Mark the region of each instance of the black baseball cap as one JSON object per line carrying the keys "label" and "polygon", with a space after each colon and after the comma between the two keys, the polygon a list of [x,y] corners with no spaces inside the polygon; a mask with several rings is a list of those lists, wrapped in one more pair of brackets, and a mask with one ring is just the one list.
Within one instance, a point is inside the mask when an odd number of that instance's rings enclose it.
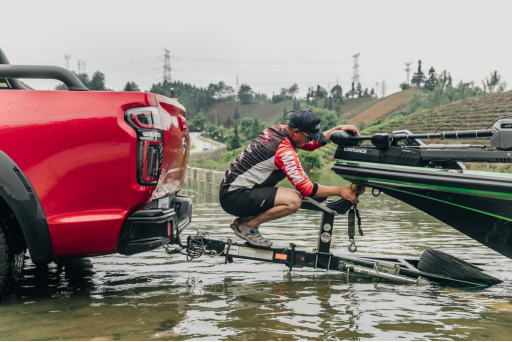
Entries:
{"label": "black baseball cap", "polygon": [[292,114],[289,120],[292,127],[298,129],[308,135],[312,140],[322,143],[326,141],[326,138],[320,130],[320,118],[311,110],[303,109],[299,109]]}

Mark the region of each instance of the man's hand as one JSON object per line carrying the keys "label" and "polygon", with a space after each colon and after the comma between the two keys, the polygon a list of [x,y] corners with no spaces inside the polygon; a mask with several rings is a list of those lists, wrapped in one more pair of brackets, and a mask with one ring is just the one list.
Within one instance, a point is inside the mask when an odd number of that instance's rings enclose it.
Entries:
{"label": "man's hand", "polygon": [[334,131],[341,130],[349,131],[353,132],[356,136],[360,136],[360,135],[357,129],[354,125],[339,125],[331,129],[324,132],[323,133],[326,138],[326,142],[329,142],[330,140],[330,136]]}
{"label": "man's hand", "polygon": [[357,129],[356,126],[352,125],[339,125],[333,128],[334,132],[335,130],[339,130],[352,131],[356,136],[360,136],[360,134]]}
{"label": "man's hand", "polygon": [[349,201],[354,204],[360,203],[357,197],[355,192],[349,187],[342,187],[341,189],[340,187],[340,192],[338,195],[344,199]]}

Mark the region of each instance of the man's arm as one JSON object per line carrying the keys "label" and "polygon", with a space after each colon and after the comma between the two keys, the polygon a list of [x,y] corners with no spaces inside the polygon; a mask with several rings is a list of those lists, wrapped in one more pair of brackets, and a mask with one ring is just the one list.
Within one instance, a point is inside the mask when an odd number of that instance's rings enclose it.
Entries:
{"label": "man's arm", "polygon": [[319,143],[315,141],[310,141],[309,143],[297,148],[299,149],[307,151],[313,151],[323,146],[329,142],[330,140],[330,136],[334,131],[341,130],[351,131],[353,132],[358,136],[360,135],[356,127],[352,125],[339,125],[337,126],[324,132],[323,133],[326,138],[326,141],[322,143]]}
{"label": "man's arm", "polygon": [[323,198],[331,196],[339,196],[349,201],[354,204],[360,203],[355,193],[351,188],[347,187],[328,186],[320,184],[318,184],[318,188],[314,198]]}

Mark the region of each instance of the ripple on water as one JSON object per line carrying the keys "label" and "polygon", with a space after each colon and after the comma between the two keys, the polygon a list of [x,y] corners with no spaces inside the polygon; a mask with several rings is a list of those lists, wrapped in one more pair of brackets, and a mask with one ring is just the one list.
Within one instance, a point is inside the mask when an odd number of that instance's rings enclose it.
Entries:
{"label": "ripple on water", "polygon": [[[432,218],[384,195],[377,198],[365,195],[360,206],[365,236],[356,238],[359,253],[396,254],[418,257],[426,247],[437,248],[464,259],[488,263],[487,270],[493,275],[506,281],[502,284],[478,291],[429,285],[421,287],[396,285],[353,276],[348,284],[344,275],[339,273],[299,269],[290,274],[284,265],[238,260],[227,266],[221,257],[205,257],[187,263],[182,255],[168,256],[162,249],[128,257],[114,255],[61,262],[42,269],[26,262],[22,287],[17,297],[3,301],[0,307],[0,335],[5,339],[101,339],[155,339],[159,340],[192,339],[286,339],[406,339],[512,339],[512,262]],[[261,231],[274,241],[294,242],[303,247],[316,247],[320,214],[300,211],[291,218],[284,218],[262,226]],[[191,191],[189,195],[194,196],[194,219],[189,231],[206,230],[214,237],[232,236],[229,224],[233,218],[222,211],[216,197]],[[347,254],[346,217],[336,219],[332,248],[335,253]]]}

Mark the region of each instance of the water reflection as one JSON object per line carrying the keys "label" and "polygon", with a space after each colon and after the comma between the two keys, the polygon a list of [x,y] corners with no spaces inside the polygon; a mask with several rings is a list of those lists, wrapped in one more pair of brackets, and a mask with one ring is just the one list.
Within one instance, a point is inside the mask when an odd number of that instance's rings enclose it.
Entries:
{"label": "water reflection", "polygon": [[[482,290],[474,291],[430,285],[423,287],[390,284],[361,277],[351,277],[348,283],[342,273],[296,269],[290,274],[285,266],[238,260],[227,266],[220,257],[203,257],[188,264],[182,255],[169,256],[159,250],[129,257],[114,255],[87,259],[63,261],[45,268],[36,267],[27,260],[21,289],[16,297],[3,301],[0,306],[0,336],[4,339],[88,339],[111,340],[154,339],[163,340],[204,339],[256,340],[275,339],[394,339],[512,339],[511,262],[432,218],[386,196],[376,198],[365,195],[360,206],[365,233],[365,237],[357,237],[360,254],[370,253],[418,256],[427,245],[469,260],[486,261],[491,274],[505,280],[503,284]],[[282,219],[261,228],[274,240],[293,242],[305,247],[315,247],[320,217],[318,213],[300,212],[291,219]],[[209,231],[213,237],[232,236],[228,224],[232,218],[221,211],[216,196],[190,190],[186,193],[194,197],[194,220],[189,232],[199,229]],[[333,249],[340,254],[347,254],[346,219],[342,217],[336,219]]]}

